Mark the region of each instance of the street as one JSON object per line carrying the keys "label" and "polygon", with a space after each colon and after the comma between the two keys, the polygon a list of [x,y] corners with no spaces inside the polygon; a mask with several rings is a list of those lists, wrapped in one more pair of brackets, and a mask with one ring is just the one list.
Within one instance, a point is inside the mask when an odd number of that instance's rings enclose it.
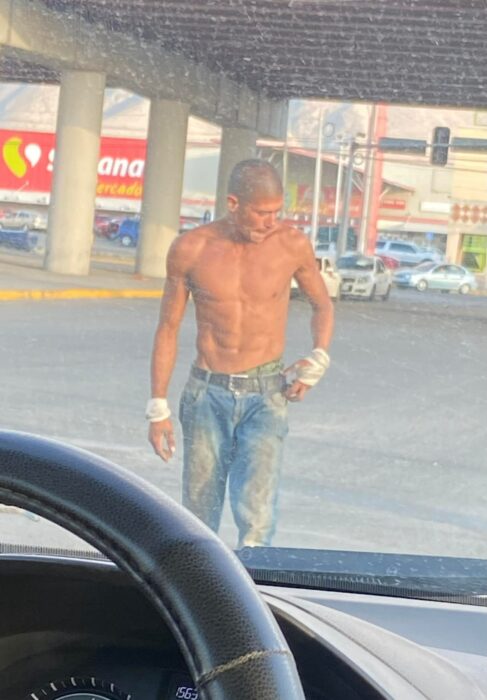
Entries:
{"label": "street", "polygon": [[[331,351],[332,365],[324,381],[309,393],[302,405],[290,405],[290,428],[283,471],[278,531],[274,541],[275,545],[487,557],[487,298],[393,290],[389,302],[342,301],[336,305],[336,330]],[[146,439],[147,427],[143,415],[149,392],[150,350],[158,313],[157,300],[118,300],[114,301],[21,302],[0,304],[0,366],[2,427],[39,433],[66,441],[106,457],[134,471],[179,501],[182,441],[177,425],[178,453],[169,467],[154,456]],[[20,529],[26,532],[22,539],[38,544],[59,544],[71,541],[59,532],[12,510],[0,511],[0,540],[18,541]],[[304,300],[291,301],[286,358],[288,364],[310,351],[309,310]],[[178,361],[171,387],[170,400],[177,423],[178,398],[194,355],[193,308],[190,304],[181,330]],[[226,510],[221,536],[233,547],[237,538],[230,514]]]}

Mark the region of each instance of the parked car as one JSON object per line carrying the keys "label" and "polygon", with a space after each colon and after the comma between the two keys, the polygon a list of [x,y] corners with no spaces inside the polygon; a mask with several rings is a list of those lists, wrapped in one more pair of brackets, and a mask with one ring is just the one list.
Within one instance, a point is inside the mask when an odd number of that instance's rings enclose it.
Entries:
{"label": "parked car", "polygon": [[363,297],[369,300],[373,300],[375,296],[379,296],[384,300],[388,299],[392,285],[392,278],[391,273],[385,266],[382,260],[376,256],[367,256],[360,254],[351,254],[340,257],[337,262],[337,267],[341,275],[341,296],[352,296]]}
{"label": "parked car", "polygon": [[137,244],[139,236],[140,222],[140,218],[136,217],[131,218],[125,218],[121,223],[116,237],[119,239],[121,245],[125,247],[135,247]]}
{"label": "parked car", "polygon": [[117,238],[119,230],[120,224],[120,220],[116,218],[112,218],[106,215],[96,215],[94,222],[94,231],[95,235],[108,238],[112,240]]}
{"label": "parked car", "polygon": [[35,230],[46,231],[48,223],[48,217],[47,213],[37,213],[34,215],[34,219],[32,228]]}
{"label": "parked car", "polygon": [[[127,247],[134,247],[137,245],[140,231],[140,217],[128,217],[119,222],[117,232],[108,236],[111,239],[117,238],[122,246]],[[192,221],[188,221],[181,219],[180,224],[179,235],[195,228],[202,224]]]}
{"label": "parked car", "polygon": [[379,256],[386,256],[398,261],[401,266],[414,266],[424,262],[432,262],[439,263],[443,262],[444,258],[441,252],[433,248],[428,248],[419,246],[412,242],[396,240],[379,240],[376,245],[375,254]]}
{"label": "parked car", "polygon": [[0,245],[11,248],[22,250],[31,251],[36,248],[38,241],[38,236],[34,234],[29,230],[19,229],[9,229],[0,227]]}
{"label": "parked car", "polygon": [[436,289],[444,291],[456,291],[462,294],[467,294],[471,291],[477,289],[477,282],[475,276],[467,269],[458,265],[448,264],[438,265],[434,263],[424,263],[412,269],[397,271],[394,275],[394,282],[397,286],[415,288],[419,291],[423,292],[429,289]]}
{"label": "parked car", "polygon": [[386,255],[378,254],[377,253],[377,257],[379,257],[383,262],[386,268],[393,270],[397,270],[400,266],[400,265],[399,261]]}
{"label": "parked car", "polygon": [[28,231],[35,228],[35,221],[37,216],[34,212],[26,211],[8,211],[4,216],[0,218],[0,229],[8,230],[12,231],[15,230]]}
{"label": "parked car", "polygon": [[[341,295],[341,277],[330,258],[326,257],[316,257],[315,259],[318,268],[325,282],[330,298],[334,300],[339,300]],[[291,295],[295,296],[299,295],[299,287],[294,277],[291,284]]]}

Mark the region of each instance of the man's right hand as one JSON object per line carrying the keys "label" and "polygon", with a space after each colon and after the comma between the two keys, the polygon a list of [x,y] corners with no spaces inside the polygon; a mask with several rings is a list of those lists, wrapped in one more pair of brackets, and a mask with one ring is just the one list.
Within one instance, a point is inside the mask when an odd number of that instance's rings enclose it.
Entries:
{"label": "man's right hand", "polygon": [[149,440],[152,445],[154,452],[166,462],[168,462],[175,453],[175,442],[172,422],[169,418],[165,420],[150,423],[149,432]]}

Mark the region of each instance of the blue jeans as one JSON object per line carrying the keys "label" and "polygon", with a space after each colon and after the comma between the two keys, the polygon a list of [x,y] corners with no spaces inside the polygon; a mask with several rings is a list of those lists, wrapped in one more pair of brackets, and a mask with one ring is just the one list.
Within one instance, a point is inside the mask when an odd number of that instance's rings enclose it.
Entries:
{"label": "blue jeans", "polygon": [[282,392],[273,390],[267,393],[238,393],[210,383],[206,380],[190,376],[181,398],[180,415],[184,440],[183,504],[215,531],[219,529],[228,479],[230,503],[239,534],[238,546],[266,546],[270,544],[276,525],[277,498],[284,439],[288,432],[287,401]]}

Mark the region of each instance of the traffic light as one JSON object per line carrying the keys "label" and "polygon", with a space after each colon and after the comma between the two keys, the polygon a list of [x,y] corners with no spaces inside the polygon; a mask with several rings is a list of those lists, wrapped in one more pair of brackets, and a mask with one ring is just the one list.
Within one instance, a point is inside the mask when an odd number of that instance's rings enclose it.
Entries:
{"label": "traffic light", "polygon": [[438,127],[434,128],[431,151],[431,164],[437,166],[444,166],[447,164],[450,139],[450,128],[446,127]]}

